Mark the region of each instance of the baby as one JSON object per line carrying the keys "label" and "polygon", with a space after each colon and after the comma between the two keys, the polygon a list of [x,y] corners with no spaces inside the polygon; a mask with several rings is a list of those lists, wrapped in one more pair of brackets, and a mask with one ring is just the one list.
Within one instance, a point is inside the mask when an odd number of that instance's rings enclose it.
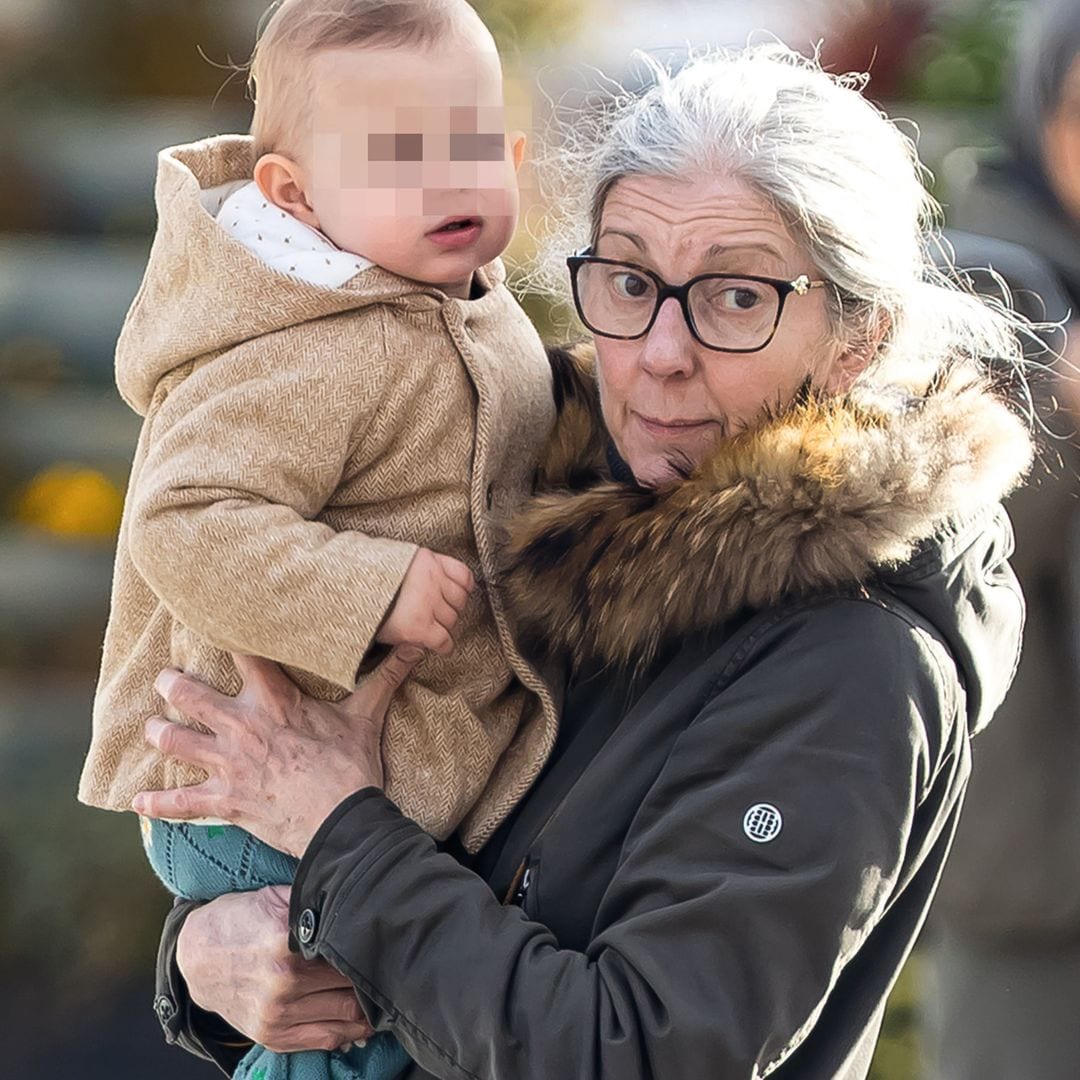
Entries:
{"label": "baby", "polygon": [[[391,705],[384,742],[387,793],[438,839],[457,829],[467,849],[478,849],[535,778],[553,741],[557,715],[549,689],[516,651],[498,595],[486,588],[495,571],[494,511],[502,516],[529,493],[538,452],[554,420],[549,366],[536,332],[507,289],[499,257],[515,230],[523,136],[506,135],[500,62],[488,30],[463,0],[284,0],[267,25],[252,60],[256,102],[252,137],[225,136],[161,152],[156,191],[159,225],[145,277],[118,341],[116,378],[123,397],[146,418],[135,455],[121,533],[90,748],[78,796],[89,805],[126,811],[140,791],[200,783],[206,774],[157,754],[143,739],[145,720],[163,709],[152,688],[160,669],[177,665],[230,694],[241,688],[229,651],[276,659],[310,693],[336,701],[352,690],[381,647],[410,641],[431,650]],[[188,824],[143,820],[144,842],[153,867],[176,894],[197,899],[291,881],[296,862],[223,821]],[[386,1034],[346,1053],[278,1055],[254,1046],[236,1076],[321,1080],[394,1076],[408,1061],[400,1047]]]}

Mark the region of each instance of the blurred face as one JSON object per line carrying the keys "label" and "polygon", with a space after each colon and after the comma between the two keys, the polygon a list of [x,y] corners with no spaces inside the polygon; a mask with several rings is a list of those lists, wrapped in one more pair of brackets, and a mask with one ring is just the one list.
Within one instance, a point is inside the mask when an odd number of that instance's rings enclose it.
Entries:
{"label": "blurred face", "polygon": [[516,176],[524,138],[512,139],[505,131],[501,68],[491,42],[462,35],[432,49],[347,49],[326,51],[313,58],[312,145],[301,162],[303,192],[312,214],[306,220],[342,249],[365,257],[402,277],[440,286],[453,295],[467,295],[474,270],[498,256],[507,246],[515,228],[519,206]]}
{"label": "blurred face", "polygon": [[1062,204],[1076,222],[1080,222],[1080,57],[1077,56],[1065,80],[1059,105],[1048,121],[1044,138],[1048,176]]}
{"label": "blurred face", "polygon": [[[652,486],[677,475],[672,463],[696,465],[709,455],[719,440],[756,423],[765,408],[787,405],[807,378],[827,391],[844,389],[860,368],[855,358],[845,354],[832,333],[825,303],[825,289],[788,295],[774,339],[760,351],[741,354],[713,351],[696,342],[675,298],[665,300],[649,333],[635,341],[596,337],[601,404],[610,435],[639,482]],[[627,177],[614,185],[604,204],[595,255],[643,266],[674,286],[702,273],[751,274],[791,281],[804,274],[815,280],[821,276],[770,204],[743,183],[724,176],[700,175],[677,181],[655,177]]]}

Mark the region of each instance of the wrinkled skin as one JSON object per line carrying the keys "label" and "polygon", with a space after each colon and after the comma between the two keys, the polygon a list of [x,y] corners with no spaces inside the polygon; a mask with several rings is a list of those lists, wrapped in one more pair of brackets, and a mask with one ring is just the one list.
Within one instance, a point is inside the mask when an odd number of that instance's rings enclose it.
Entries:
{"label": "wrinkled skin", "polygon": [[289,888],[272,886],[257,892],[222,896],[211,905],[194,911],[188,918],[178,943],[177,962],[197,1005],[222,1016],[261,1045],[278,1052],[318,1049],[331,1050],[368,1038],[372,1033],[349,982],[325,962],[307,962],[287,948]]}
{"label": "wrinkled skin", "polygon": [[[305,697],[278,666],[262,659],[234,656],[245,686],[233,699],[180,672],[164,671],[157,685],[164,698],[183,715],[206,726],[208,734],[154,717],[147,724],[147,739],[164,752],[203,766],[211,775],[201,786],[140,795],[135,808],[146,815],[176,818],[219,816],[232,820],[278,848],[300,856],[322,821],[339,802],[358,789],[383,786],[381,736],[389,700],[424,653],[412,646],[398,646],[351,697],[336,705]],[[349,982],[323,961],[306,961],[287,949],[289,888],[273,886],[261,890],[222,896],[189,915],[178,938],[177,961],[194,1003],[222,1018],[261,1045],[275,1051],[332,1050],[367,1038],[372,1033]]]}

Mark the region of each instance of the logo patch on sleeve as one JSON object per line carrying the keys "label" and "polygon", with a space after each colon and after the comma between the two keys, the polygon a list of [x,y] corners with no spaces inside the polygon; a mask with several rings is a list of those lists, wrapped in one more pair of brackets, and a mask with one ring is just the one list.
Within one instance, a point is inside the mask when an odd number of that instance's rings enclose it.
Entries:
{"label": "logo patch on sleeve", "polygon": [[750,807],[746,812],[743,819],[743,829],[747,837],[755,843],[764,843],[774,840],[781,832],[783,821],[780,811],[773,805],[766,803],[759,803]]}

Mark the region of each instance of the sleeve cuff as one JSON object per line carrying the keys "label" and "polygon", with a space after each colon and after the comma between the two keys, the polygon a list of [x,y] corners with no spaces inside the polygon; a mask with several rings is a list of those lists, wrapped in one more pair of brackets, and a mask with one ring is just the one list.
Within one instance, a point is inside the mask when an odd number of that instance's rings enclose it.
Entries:
{"label": "sleeve cuff", "polygon": [[197,1057],[215,1063],[227,1076],[232,1076],[237,1066],[253,1044],[219,1017],[200,1008],[192,1002],[185,982],[176,962],[177,941],[185,919],[201,902],[176,899],[166,919],[157,956],[154,1009],[162,1028],[166,1042],[180,1047]]}
{"label": "sleeve cuff", "polygon": [[319,955],[318,944],[325,910],[331,907],[343,887],[372,869],[384,853],[411,834],[424,838],[434,847],[436,843],[415,822],[404,816],[397,806],[377,787],[368,787],[351,794],[328,816],[308,845],[295,876],[291,894],[290,913],[290,947],[309,960]]}

